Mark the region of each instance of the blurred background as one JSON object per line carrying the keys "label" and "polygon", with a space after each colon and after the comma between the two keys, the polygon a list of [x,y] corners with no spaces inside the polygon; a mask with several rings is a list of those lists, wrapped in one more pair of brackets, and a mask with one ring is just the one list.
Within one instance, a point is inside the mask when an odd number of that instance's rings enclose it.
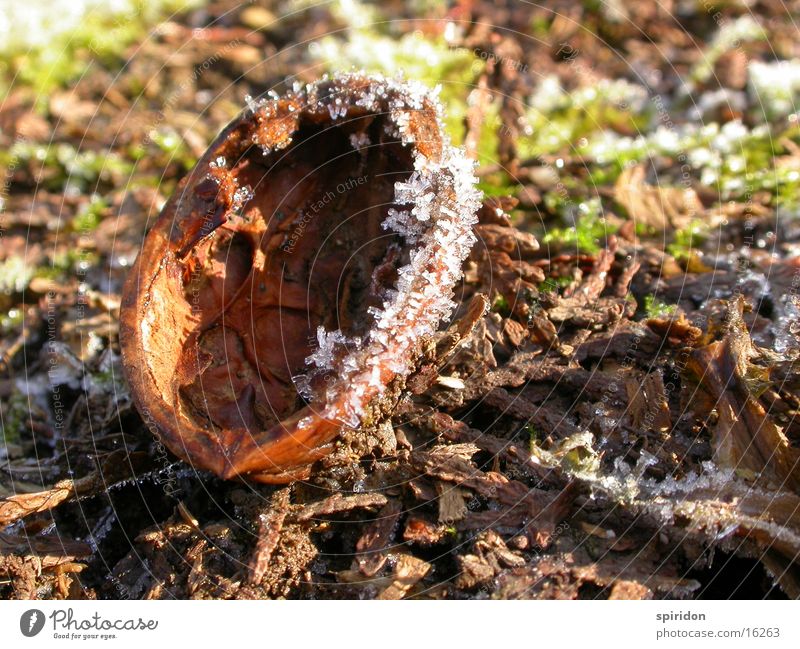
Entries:
{"label": "blurred background", "polygon": [[[559,1],[543,6],[520,2],[362,2],[357,0],[264,2],[136,2],[124,0],[60,2],[0,1],[0,173],[3,179],[2,210],[3,243],[0,249],[0,306],[4,363],[25,320],[19,298],[24,289],[34,301],[53,284],[63,289],[82,283],[99,294],[113,297],[135,255],[142,227],[220,129],[252,98],[338,70],[363,69],[407,76],[441,88],[451,136],[479,161],[482,185],[487,194],[512,195],[521,201],[515,216],[553,243],[572,243],[592,252],[598,238],[635,221],[640,235],[655,235],[667,252],[699,262],[684,247],[715,236],[727,219],[752,213],[770,222],[758,242],[771,247],[780,227],[795,233],[800,167],[796,100],[800,89],[800,64],[794,3],[768,0],[669,0],[665,2]],[[715,206],[720,210],[697,219],[700,210]]]}
{"label": "blurred background", "polygon": [[[540,4],[510,0],[444,2],[419,0],[256,1],[0,0],[0,426],[0,497],[44,489],[60,479],[91,473],[97,458],[152,441],[132,408],[119,368],[117,318],[121,287],[146,231],[175,186],[219,132],[248,102],[335,71],[359,69],[409,77],[440,88],[451,138],[475,157],[482,190],[490,197],[512,196],[506,204],[518,229],[535,234],[552,260],[570,254],[570,269],[597,255],[612,234],[638,255],[643,267],[632,283],[637,319],[681,313],[700,319],[713,298],[742,294],[752,307],[747,317],[754,341],[781,354],[796,351],[800,305],[796,287],[800,233],[800,40],[797,33],[800,3],[775,0],[556,0]],[[94,535],[100,539],[112,529],[112,517],[98,504],[89,516]],[[571,271],[551,272],[540,290],[564,291],[577,277]],[[152,520],[164,520],[173,505],[153,503]],[[491,296],[498,314],[509,308],[504,295]],[[796,423],[786,433],[800,440]]]}

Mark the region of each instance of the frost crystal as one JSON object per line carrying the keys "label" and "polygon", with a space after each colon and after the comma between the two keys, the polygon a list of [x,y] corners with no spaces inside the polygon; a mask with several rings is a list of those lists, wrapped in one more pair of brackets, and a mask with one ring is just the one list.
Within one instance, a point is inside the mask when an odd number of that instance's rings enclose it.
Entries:
{"label": "frost crystal", "polygon": [[245,102],[248,110],[252,113],[256,113],[260,108],[263,102],[253,99],[252,95],[245,95]]}
{"label": "frost crystal", "polygon": [[354,133],[349,136],[349,140],[352,147],[356,150],[360,150],[367,147],[371,144],[369,136],[365,133]]}
{"label": "frost crystal", "polygon": [[306,364],[315,366],[320,369],[327,370],[332,369],[335,358],[335,353],[337,346],[346,344],[350,340],[340,331],[326,332],[324,328],[320,326],[317,330],[317,335],[318,347],[316,351],[306,358]]}
{"label": "frost crystal", "polygon": [[781,297],[779,307],[782,312],[777,321],[774,346],[775,351],[781,354],[784,354],[792,358],[796,358],[798,354],[798,341],[800,341],[800,297],[794,294],[788,294]]}
{"label": "frost crystal", "polygon": [[234,193],[232,209],[238,210],[254,197],[254,193],[250,186],[246,185],[237,188]]}

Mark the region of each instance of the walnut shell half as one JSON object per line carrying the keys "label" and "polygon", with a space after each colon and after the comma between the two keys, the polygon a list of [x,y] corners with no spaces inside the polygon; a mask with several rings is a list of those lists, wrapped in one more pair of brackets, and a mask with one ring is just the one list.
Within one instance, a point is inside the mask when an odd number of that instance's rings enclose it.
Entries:
{"label": "walnut shell half", "polygon": [[472,228],[480,201],[471,163],[444,135],[440,118],[441,109],[432,92],[415,84],[356,74],[322,80],[279,97],[254,103],[224,130],[176,190],[147,236],[124,289],[120,333],[125,371],[136,403],[147,424],[178,457],[227,479],[241,474],[262,482],[284,482],[309,475],[309,465],[329,451],[342,426],[357,427],[391,382],[408,374],[421,339],[432,334],[452,311],[452,290],[474,239]]}

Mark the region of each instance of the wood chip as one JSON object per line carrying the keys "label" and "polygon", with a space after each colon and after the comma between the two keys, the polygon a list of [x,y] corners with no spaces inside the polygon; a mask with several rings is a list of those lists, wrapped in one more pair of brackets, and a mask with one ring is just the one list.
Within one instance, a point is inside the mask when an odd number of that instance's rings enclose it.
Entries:
{"label": "wood chip", "polygon": [[356,544],[357,555],[355,561],[361,574],[371,577],[377,574],[384,566],[388,558],[387,548],[390,544],[400,516],[402,512],[402,506],[399,501],[394,499],[389,501],[378,513],[375,520],[370,523]]}
{"label": "wood chip", "polygon": [[356,509],[370,508],[384,506],[387,502],[387,497],[378,493],[368,493],[349,495],[344,495],[336,493],[323,500],[305,505],[304,509],[297,516],[297,521],[307,521],[319,516],[329,515],[335,513],[346,512]]}
{"label": "wood chip", "polygon": [[260,516],[258,533],[259,539],[249,565],[249,583],[255,585],[260,583],[263,579],[270,562],[272,555],[278,543],[285,518],[289,510],[290,488],[281,488],[271,496],[269,510]]}
{"label": "wood chip", "polygon": [[393,582],[376,597],[380,600],[396,600],[403,599],[415,585],[427,575],[431,568],[430,564],[423,560],[408,554],[402,554],[398,557],[393,574]]}
{"label": "wood chip", "polygon": [[467,512],[467,508],[466,501],[469,497],[468,492],[458,487],[437,481],[436,485],[439,496],[438,501],[439,508],[438,517],[438,521],[451,524],[456,521],[463,519]]}

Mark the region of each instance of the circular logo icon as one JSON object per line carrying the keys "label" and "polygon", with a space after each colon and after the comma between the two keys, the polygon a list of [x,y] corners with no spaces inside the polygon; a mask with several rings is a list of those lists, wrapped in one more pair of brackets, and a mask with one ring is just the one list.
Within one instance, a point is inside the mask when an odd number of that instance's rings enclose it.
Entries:
{"label": "circular logo icon", "polygon": [[43,612],[37,609],[31,609],[24,612],[20,619],[20,629],[23,635],[27,637],[33,637],[40,633],[44,626],[45,622],[45,616]]}

